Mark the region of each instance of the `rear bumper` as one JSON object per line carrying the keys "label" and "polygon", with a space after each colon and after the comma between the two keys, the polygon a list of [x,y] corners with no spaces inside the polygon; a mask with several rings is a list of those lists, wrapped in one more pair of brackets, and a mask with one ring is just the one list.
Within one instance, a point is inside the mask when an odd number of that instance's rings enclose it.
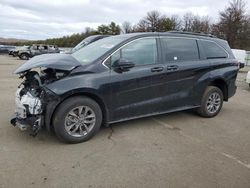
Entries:
{"label": "rear bumper", "polygon": [[236,83],[235,85],[236,80],[234,79],[235,80],[231,80],[228,85],[228,98],[230,98],[235,95],[237,88]]}

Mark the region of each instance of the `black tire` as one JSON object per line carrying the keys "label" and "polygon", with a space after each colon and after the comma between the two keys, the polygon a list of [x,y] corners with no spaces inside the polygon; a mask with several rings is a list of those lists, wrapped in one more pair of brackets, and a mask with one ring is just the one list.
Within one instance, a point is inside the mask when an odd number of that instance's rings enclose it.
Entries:
{"label": "black tire", "polygon": [[[223,94],[221,90],[217,87],[213,86],[208,86],[205,91],[202,97],[201,104],[201,105],[197,110],[198,114],[203,117],[210,118],[216,116],[220,111],[223,105]],[[215,106],[214,112],[209,112],[208,107],[208,101],[212,94],[214,94],[215,93],[219,95],[216,95],[220,98],[220,102],[217,108]]]}
{"label": "black tire", "polygon": [[[56,111],[54,116],[53,117],[53,124],[55,132],[57,136],[60,140],[65,142],[68,143],[78,143],[86,141],[93,137],[98,131],[102,123],[102,112],[100,106],[93,100],[87,97],[77,96],[65,100],[64,102],[60,104]],[[74,136],[67,132],[66,127],[66,117],[68,116],[69,112],[78,107],[82,106],[80,105],[89,107],[94,113],[95,117],[95,122],[91,129],[86,135],[82,135],[79,137]],[[86,129],[85,130],[87,133]]]}
{"label": "black tire", "polygon": [[20,53],[20,57],[19,55],[20,59],[25,60],[29,60],[30,57],[29,56],[27,53],[22,53],[21,55]]}

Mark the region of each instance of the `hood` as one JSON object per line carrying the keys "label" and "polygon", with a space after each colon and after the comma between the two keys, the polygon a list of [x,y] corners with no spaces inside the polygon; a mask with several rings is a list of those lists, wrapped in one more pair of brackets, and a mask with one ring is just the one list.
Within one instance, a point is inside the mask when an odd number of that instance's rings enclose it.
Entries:
{"label": "hood", "polygon": [[73,70],[76,67],[81,65],[75,58],[68,54],[45,54],[43,55],[35,56],[23,64],[18,68],[16,69],[14,73],[17,74],[24,72],[31,69],[36,68],[42,67],[55,69],[69,71]]}

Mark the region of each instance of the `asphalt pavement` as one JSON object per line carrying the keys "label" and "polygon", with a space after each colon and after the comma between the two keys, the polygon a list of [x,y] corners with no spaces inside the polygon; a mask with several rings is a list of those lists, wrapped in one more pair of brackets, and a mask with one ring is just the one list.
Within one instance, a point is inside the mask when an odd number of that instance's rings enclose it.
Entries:
{"label": "asphalt pavement", "polygon": [[194,188],[200,187],[205,188],[250,188],[250,89],[245,82],[246,71],[240,72],[237,79],[238,90],[235,96],[225,103],[221,112],[217,117],[208,119],[197,116],[193,111],[180,112],[145,118],[114,124],[108,128],[102,128],[96,136],[88,142],[72,145],[59,142],[54,135],[50,135],[44,130],[35,138],[17,128],[10,125],[9,120],[14,110],[14,97],[15,91],[20,81],[17,76],[11,73],[24,61],[5,55],[0,55],[0,62],[0,187],[22,187],[26,188],[33,187],[58,187],[62,188],[77,187],[98,188],[111,187],[146,187],[151,188],[155,187]]}

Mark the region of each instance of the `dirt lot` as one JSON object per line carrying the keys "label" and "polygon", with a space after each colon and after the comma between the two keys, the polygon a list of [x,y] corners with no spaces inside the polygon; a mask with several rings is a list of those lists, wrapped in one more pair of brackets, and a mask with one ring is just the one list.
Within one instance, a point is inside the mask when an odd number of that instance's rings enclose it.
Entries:
{"label": "dirt lot", "polygon": [[217,117],[210,119],[204,119],[191,112],[181,112],[147,118],[115,124],[110,128],[102,128],[98,134],[91,140],[85,143],[70,145],[60,143],[54,135],[50,135],[44,130],[37,137],[33,138],[27,132],[23,132],[9,124],[9,119],[14,109],[14,93],[19,82],[18,78],[11,73],[23,62],[16,58],[5,56],[0,56],[0,130],[0,187],[58,187],[62,188],[77,187],[187,187],[193,188],[198,187],[208,188],[217,187],[238,187],[250,187],[250,89],[244,81],[246,73],[240,73],[237,80],[238,88],[237,93],[228,103],[224,103],[223,109]]}

